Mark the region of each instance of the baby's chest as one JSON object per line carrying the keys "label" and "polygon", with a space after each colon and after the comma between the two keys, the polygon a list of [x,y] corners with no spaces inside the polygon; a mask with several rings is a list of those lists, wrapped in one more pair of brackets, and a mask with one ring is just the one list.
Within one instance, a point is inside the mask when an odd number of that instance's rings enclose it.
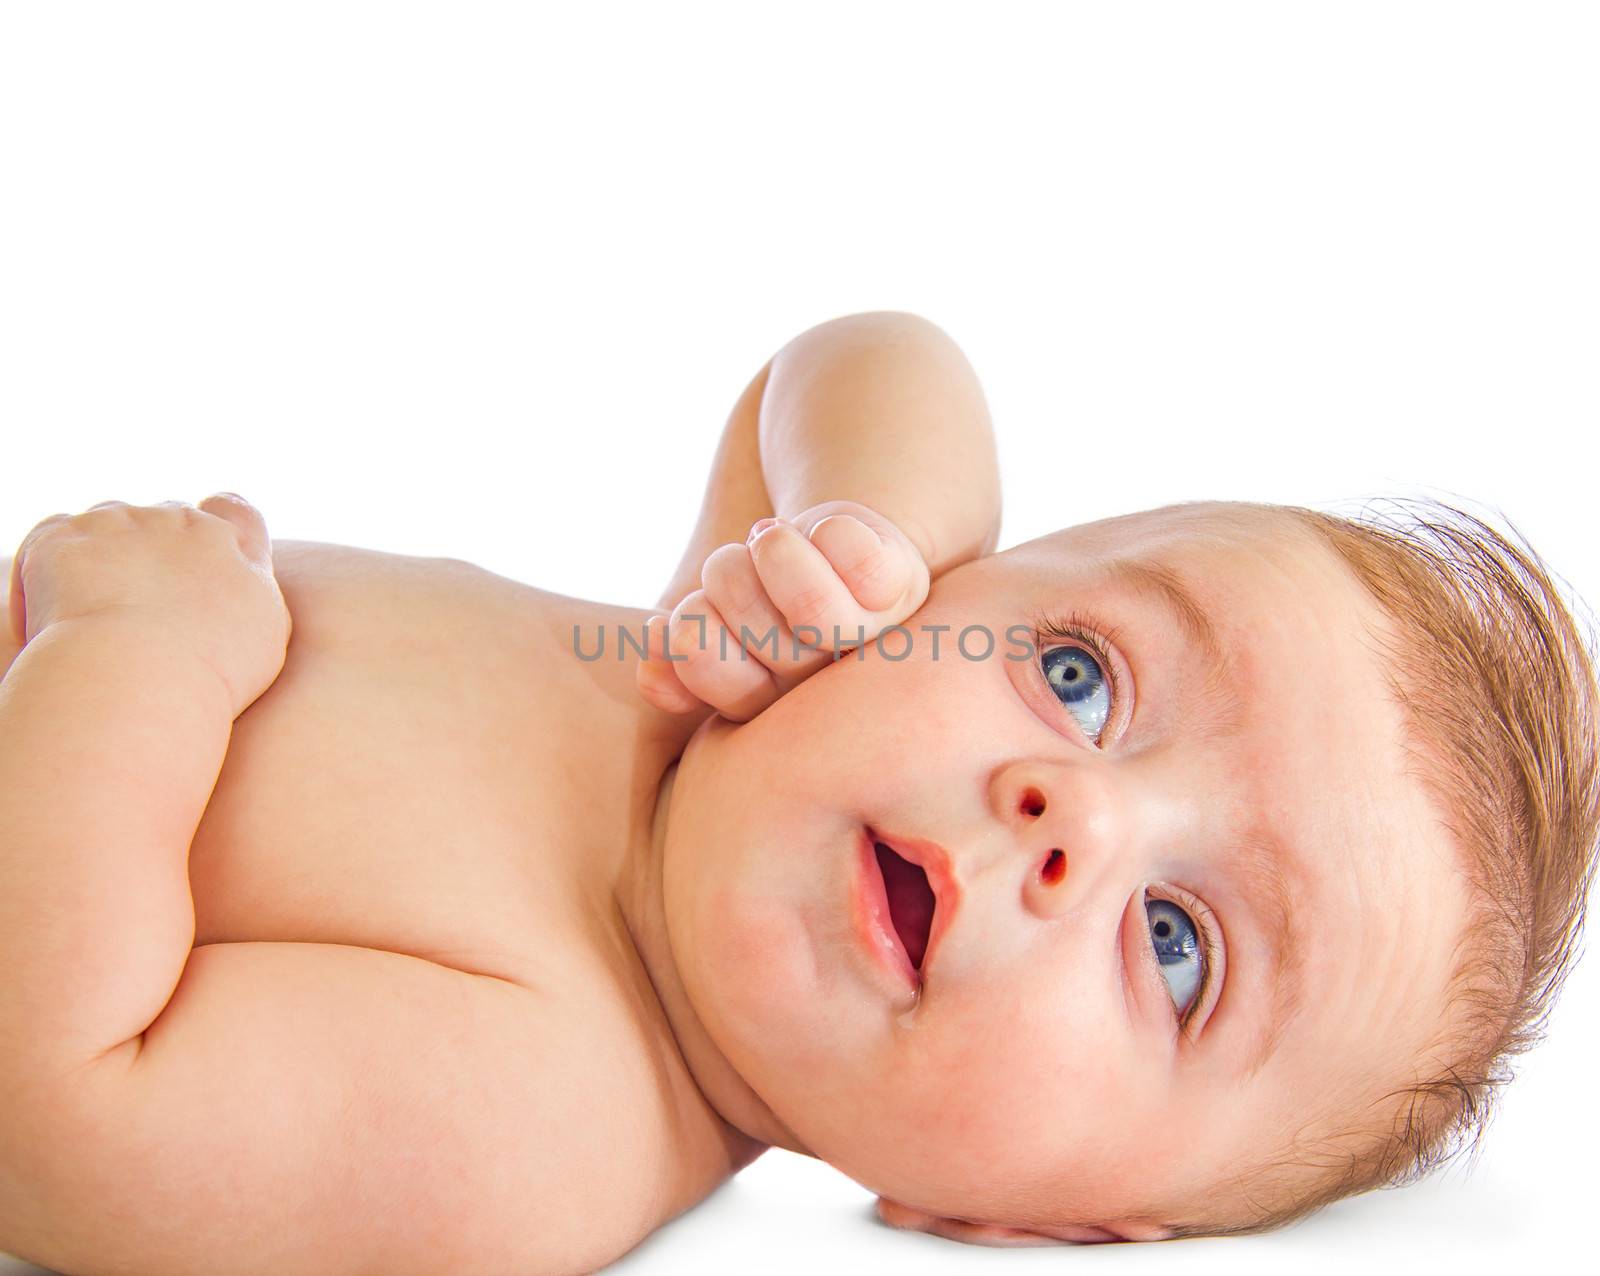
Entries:
{"label": "baby's chest", "polygon": [[[326,555],[277,566],[296,625],[285,667],[274,685],[235,722],[225,763],[190,848],[189,870],[196,915],[195,943],[286,941],[350,944],[404,953],[525,983],[585,961],[582,905],[565,867],[571,859],[558,763],[549,746],[550,689],[542,679],[540,661],[511,654],[493,636],[498,626],[462,615],[471,598],[426,596],[429,589],[453,589],[447,582],[420,582],[414,590],[332,591]],[[437,611],[461,632],[414,624],[417,610]]]}

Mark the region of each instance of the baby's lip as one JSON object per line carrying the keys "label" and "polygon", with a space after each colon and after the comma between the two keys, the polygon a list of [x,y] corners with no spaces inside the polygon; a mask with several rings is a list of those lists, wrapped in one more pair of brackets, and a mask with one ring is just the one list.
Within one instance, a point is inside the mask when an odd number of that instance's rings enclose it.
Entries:
{"label": "baby's lip", "polygon": [[869,837],[886,845],[897,855],[921,868],[925,874],[935,898],[935,910],[931,922],[927,947],[920,968],[921,982],[926,985],[943,938],[952,924],[962,896],[962,889],[954,871],[952,857],[946,849],[931,840],[885,831],[881,826],[871,825],[867,830]]}

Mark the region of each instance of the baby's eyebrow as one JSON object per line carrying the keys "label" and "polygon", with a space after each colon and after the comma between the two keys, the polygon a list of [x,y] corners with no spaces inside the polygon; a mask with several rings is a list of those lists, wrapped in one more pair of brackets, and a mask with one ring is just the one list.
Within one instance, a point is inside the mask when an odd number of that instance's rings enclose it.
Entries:
{"label": "baby's eyebrow", "polygon": [[1168,564],[1152,558],[1131,557],[1113,560],[1103,571],[1106,579],[1161,603],[1170,612],[1200,656],[1205,679],[1197,694],[1195,720],[1191,725],[1198,740],[1214,741],[1237,734],[1242,728],[1243,699],[1237,685],[1238,665],[1221,639],[1208,609],[1201,603],[1187,577]]}
{"label": "baby's eyebrow", "polygon": [[1270,958],[1272,989],[1270,1008],[1261,1014],[1257,1044],[1243,1068],[1243,1076],[1253,1076],[1272,1056],[1286,1024],[1299,1008],[1303,981],[1303,947],[1292,943],[1291,897],[1284,870],[1289,855],[1280,838],[1265,826],[1251,829],[1240,843],[1235,867],[1258,915],[1263,918],[1263,929]]}

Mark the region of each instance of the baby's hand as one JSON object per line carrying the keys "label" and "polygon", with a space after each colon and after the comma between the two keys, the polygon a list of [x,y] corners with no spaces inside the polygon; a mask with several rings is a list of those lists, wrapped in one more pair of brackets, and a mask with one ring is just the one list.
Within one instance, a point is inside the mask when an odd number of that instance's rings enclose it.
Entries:
{"label": "baby's hand", "polygon": [[[811,507],[790,520],[765,519],[755,525],[745,544],[729,543],[711,552],[702,569],[702,587],[688,594],[669,615],[654,615],[647,620],[648,656],[637,664],[637,686],[648,702],[672,713],[712,708],[735,721],[746,721],[842,652],[868,642],[921,607],[930,587],[930,573],[920,551],[896,525],[877,512],[857,502],[831,501]],[[741,649],[741,625],[748,645]]]}
{"label": "baby's hand", "polygon": [[217,493],[195,506],[174,500],[143,508],[116,501],[103,502],[78,515],[56,514],[39,522],[24,538],[12,561],[8,618],[16,642],[24,646],[48,626],[89,617],[111,617],[188,648],[220,677],[237,716],[269,687],[283,668],[292,621],[272,569],[270,540],[261,513],[235,493]]}

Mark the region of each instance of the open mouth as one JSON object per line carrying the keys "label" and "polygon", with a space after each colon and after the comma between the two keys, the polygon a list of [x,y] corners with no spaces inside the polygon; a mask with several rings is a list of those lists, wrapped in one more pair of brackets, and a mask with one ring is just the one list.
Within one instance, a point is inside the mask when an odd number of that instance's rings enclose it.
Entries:
{"label": "open mouth", "polygon": [[928,945],[937,901],[925,871],[918,865],[903,858],[882,841],[874,840],[874,851],[883,879],[893,926],[914,968],[920,973]]}
{"label": "open mouth", "polygon": [[857,839],[850,909],[858,942],[871,953],[882,974],[890,976],[915,997],[921,996],[930,968],[945,964],[944,938],[958,912],[963,891],[949,852],[932,840],[865,827]]}

